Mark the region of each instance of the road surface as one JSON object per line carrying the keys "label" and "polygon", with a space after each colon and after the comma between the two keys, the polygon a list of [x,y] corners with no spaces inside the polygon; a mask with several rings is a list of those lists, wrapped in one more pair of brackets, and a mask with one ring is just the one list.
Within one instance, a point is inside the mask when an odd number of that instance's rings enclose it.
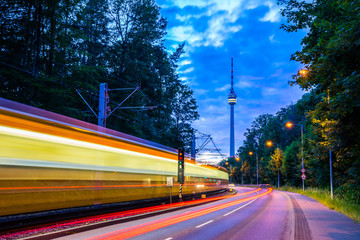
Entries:
{"label": "road surface", "polygon": [[175,211],[129,222],[113,225],[63,237],[58,239],[129,239],[149,240],[153,239],[160,240],[184,239],[188,240],[211,239],[221,240],[244,239],[255,239],[279,240],[284,239],[307,240],[330,239],[353,240],[360,239],[360,224],[341,214],[331,210],[312,199],[299,194],[277,191],[267,192],[267,188],[251,194],[243,194],[255,189],[249,188],[236,188],[238,194],[233,197],[202,205]]}

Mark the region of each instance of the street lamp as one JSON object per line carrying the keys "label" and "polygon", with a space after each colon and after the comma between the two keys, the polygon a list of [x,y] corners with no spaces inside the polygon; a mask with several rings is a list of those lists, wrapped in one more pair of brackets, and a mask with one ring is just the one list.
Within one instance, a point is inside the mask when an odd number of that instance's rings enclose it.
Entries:
{"label": "street lamp", "polygon": [[309,71],[305,69],[301,69],[300,71],[299,69],[299,74],[303,76],[305,76],[308,72]]}
{"label": "street lamp", "polygon": [[[270,140],[268,140],[267,142],[266,140],[266,145],[269,147],[271,147],[275,144]],[[279,173],[280,165],[278,168],[278,189],[280,186],[280,180]],[[277,142],[276,144],[277,148],[277,153],[279,157],[279,148]]]}
{"label": "street lamp", "polygon": [[240,161],[241,159],[241,183],[243,186],[243,159],[238,156],[240,155],[236,154],[235,159],[236,161]]}
{"label": "street lamp", "polygon": [[[257,181],[257,185],[259,185],[258,182],[258,156],[257,152],[255,152],[256,156],[256,167]],[[252,156],[253,154],[252,150],[251,152],[250,150],[249,155]]]}
{"label": "street lamp", "polygon": [[225,163],[226,166],[229,166],[230,173],[229,176],[229,183],[231,184],[232,183],[231,180],[231,164],[230,166],[227,160]]}
{"label": "street lamp", "polygon": [[302,146],[301,148],[302,164],[302,170],[301,168],[302,176],[302,181],[303,191],[305,191],[304,188],[304,183],[306,176],[305,176],[304,159],[303,146],[304,148],[303,135],[303,124],[295,124],[290,121],[289,121],[284,125],[289,129],[290,129],[295,125],[297,125],[301,127],[301,142]]}
{"label": "street lamp", "polygon": [[266,143],[266,144],[268,147],[272,147],[273,146],[273,142],[270,140],[269,139]]}
{"label": "street lamp", "polygon": [[[332,200],[334,196],[333,191],[333,180],[332,159],[331,146],[329,146],[329,156],[330,172],[330,186],[331,194],[331,198]],[[299,72],[300,75],[304,77],[306,77],[306,76],[309,72],[309,70],[305,69],[301,69]],[[330,101],[329,91],[328,89],[328,105]]]}
{"label": "street lamp", "polygon": [[[235,157],[235,159],[237,162],[240,161],[240,158],[238,154],[236,154]],[[243,184],[243,172],[241,169],[241,172],[242,176],[241,174],[242,180],[242,186]],[[242,159],[241,158],[241,160],[242,160]],[[242,162],[243,164],[243,161]],[[241,164],[241,166],[242,166],[242,165]]]}

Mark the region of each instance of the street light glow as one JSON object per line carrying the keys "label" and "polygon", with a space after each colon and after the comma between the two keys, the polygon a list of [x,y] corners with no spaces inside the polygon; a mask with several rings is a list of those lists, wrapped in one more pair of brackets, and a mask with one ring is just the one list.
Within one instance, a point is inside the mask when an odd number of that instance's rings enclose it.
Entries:
{"label": "street light glow", "polygon": [[299,72],[300,75],[305,76],[308,72],[309,71],[305,69],[301,69]]}
{"label": "street light glow", "polygon": [[289,129],[293,127],[294,125],[290,120],[288,123],[287,121],[285,125],[287,129],[288,127]]}
{"label": "street light glow", "polygon": [[252,156],[253,154],[252,150],[251,152],[250,150],[249,155]]}
{"label": "street light glow", "polygon": [[266,144],[268,147],[272,147],[273,146],[273,142],[270,140],[269,139],[266,143]]}

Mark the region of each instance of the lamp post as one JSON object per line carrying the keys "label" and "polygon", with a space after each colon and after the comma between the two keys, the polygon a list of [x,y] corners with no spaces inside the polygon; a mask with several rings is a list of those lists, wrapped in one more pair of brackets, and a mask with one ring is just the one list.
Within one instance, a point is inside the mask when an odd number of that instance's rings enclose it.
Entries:
{"label": "lamp post", "polygon": [[244,185],[243,176],[243,160],[241,157],[241,176],[242,180],[241,178],[242,183],[242,187]]}
{"label": "lamp post", "polygon": [[303,149],[304,145],[303,136],[303,124],[295,124],[291,122],[292,121],[290,121],[285,124],[285,125],[288,129],[292,128],[295,125],[296,125],[300,126],[301,130],[301,144],[302,144],[301,148],[302,164],[302,170],[301,168],[302,176],[302,183],[303,191],[305,191],[304,184],[305,178],[306,178],[305,174],[304,161],[304,156]]}
{"label": "lamp post", "polygon": [[230,174],[229,175],[229,183],[231,184],[232,183],[231,180],[231,170],[232,166],[230,165],[229,164],[227,160],[225,164],[226,164],[227,167],[229,165]]}
{"label": "lamp post", "polygon": [[[257,181],[257,185],[259,185],[258,182],[258,156],[257,152],[255,152],[256,158],[256,173]],[[251,152],[250,150],[249,155],[252,156],[253,154],[252,150]]]}
{"label": "lamp post", "polygon": [[[329,156],[330,172],[330,183],[331,195],[331,199],[335,198],[334,197],[333,188],[333,171],[332,166],[333,168],[332,163],[332,155],[331,146],[329,142]],[[327,95],[328,95],[327,97],[329,108],[330,110],[330,97],[329,90],[328,88]]]}
{"label": "lamp post", "polygon": [[[235,155],[235,159],[238,163],[240,160],[240,158],[238,154]],[[242,174],[242,185],[243,183],[243,172]]]}
{"label": "lamp post", "polygon": [[[333,182],[332,161],[331,146],[329,146],[329,156],[330,172],[330,184],[331,194],[331,198],[332,200],[334,196],[333,191]],[[303,77],[306,77],[308,75],[309,71],[310,70],[304,69],[300,69],[298,73]],[[328,98],[328,105],[330,105],[330,101],[329,88],[327,92]]]}
{"label": "lamp post", "polygon": [[[268,147],[272,147],[274,143],[270,140],[269,139],[266,143],[266,144]],[[278,170],[278,189],[280,186],[280,180],[279,173],[280,165],[277,170]],[[277,148],[275,149],[277,149],[277,153],[279,157],[280,157],[278,144],[276,143]]]}

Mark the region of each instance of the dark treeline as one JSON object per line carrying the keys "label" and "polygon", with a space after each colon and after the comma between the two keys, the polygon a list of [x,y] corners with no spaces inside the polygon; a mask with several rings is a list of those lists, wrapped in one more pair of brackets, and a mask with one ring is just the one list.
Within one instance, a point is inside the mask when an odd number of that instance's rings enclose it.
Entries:
{"label": "dark treeline", "polygon": [[[232,159],[228,160],[235,167],[232,176],[236,182],[241,182],[241,169],[244,175],[244,183],[256,183],[256,152],[259,160],[259,182],[277,184],[277,172],[279,168],[281,185],[301,186],[301,124],[304,128],[304,158],[306,173],[305,186],[329,188],[330,182],[330,168],[329,161],[331,148],[332,153],[334,189],[337,196],[342,196],[350,201],[360,204],[360,72],[360,2],[356,0],[323,0],[313,1],[279,0],[283,8],[281,12],[289,21],[280,27],[289,33],[304,29],[308,31],[307,35],[303,38],[301,50],[292,55],[291,59],[299,62],[304,66],[304,70],[295,75],[290,83],[309,91],[297,103],[282,109],[275,115],[262,115],[255,119],[245,134],[246,139],[238,151],[243,164]],[[278,144],[279,151],[276,150],[276,144],[269,148],[265,144],[268,139]],[[292,121],[296,125],[291,129],[286,129],[284,124],[288,121]],[[248,155],[250,151],[254,152],[253,156]]]}
{"label": "dark treeline", "polygon": [[[159,9],[154,0],[52,0],[7,0],[0,3],[1,12],[0,19],[0,96],[6,98],[97,124],[97,119],[76,92],[77,89],[95,111],[98,113],[99,83],[107,83],[110,89],[123,88],[134,88],[140,85],[140,89],[121,106],[130,107],[157,106],[148,110],[130,109],[118,110],[107,119],[107,127],[173,147],[189,145],[193,131],[190,125],[192,121],[198,118],[197,107],[192,91],[180,81],[176,72],[177,62],[183,52],[184,44],[180,44],[175,52],[169,54],[163,44],[167,22],[159,13]],[[109,106],[113,109],[131,93],[131,90],[109,91],[110,101]]]}

